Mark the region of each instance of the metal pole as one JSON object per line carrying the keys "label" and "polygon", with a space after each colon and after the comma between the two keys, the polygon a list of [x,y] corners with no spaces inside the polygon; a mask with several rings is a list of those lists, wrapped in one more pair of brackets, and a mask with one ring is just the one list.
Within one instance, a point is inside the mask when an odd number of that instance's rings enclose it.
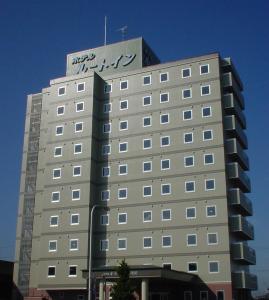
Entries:
{"label": "metal pole", "polygon": [[103,208],[107,210],[109,210],[110,209],[106,207],[101,205],[95,204],[97,205],[93,205],[92,209],[91,207],[90,220],[90,224],[89,241],[89,250],[88,267],[88,300],[91,300],[91,277],[92,259],[92,244],[93,226],[93,214],[96,208]]}
{"label": "metal pole", "polygon": [[105,32],[104,45],[106,45],[107,41],[107,16],[105,16]]}
{"label": "metal pole", "polygon": [[89,250],[88,267],[88,281],[89,279],[88,286],[88,300],[91,300],[91,257],[92,243],[92,239],[93,227],[92,229],[93,223],[93,215],[94,211],[98,205],[94,205],[91,210],[90,219],[90,224],[89,241]]}

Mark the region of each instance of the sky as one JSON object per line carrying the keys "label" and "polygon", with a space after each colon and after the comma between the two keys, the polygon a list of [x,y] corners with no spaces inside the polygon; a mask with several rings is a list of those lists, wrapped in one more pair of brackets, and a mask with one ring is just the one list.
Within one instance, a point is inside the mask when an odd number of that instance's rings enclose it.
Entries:
{"label": "sky", "polygon": [[244,84],[244,93],[246,105],[247,131],[249,142],[248,155],[250,159],[250,172],[248,172],[252,182],[252,192],[249,196],[254,206],[254,216],[250,218],[255,227],[255,240],[249,244],[256,249],[257,265],[251,268],[251,272],[258,274],[259,294],[269,287],[269,235],[267,231],[269,206],[268,188],[269,184],[269,160],[267,154],[269,147],[269,104],[269,0],[224,0],[220,1],[212,0],[168,0],[164,1],[148,0],[125,1],[55,0],[0,0],[0,125],[1,130],[0,164],[3,168],[0,177],[0,259],[13,260],[14,256],[16,224],[25,112],[27,94],[40,92],[42,88],[48,86],[51,79],[64,76],[66,54],[103,45],[104,41],[104,15],[108,16],[107,43],[120,42],[122,38],[118,28],[128,25],[127,39],[143,36],[162,62],[166,62],[217,51],[224,57],[231,56]]}

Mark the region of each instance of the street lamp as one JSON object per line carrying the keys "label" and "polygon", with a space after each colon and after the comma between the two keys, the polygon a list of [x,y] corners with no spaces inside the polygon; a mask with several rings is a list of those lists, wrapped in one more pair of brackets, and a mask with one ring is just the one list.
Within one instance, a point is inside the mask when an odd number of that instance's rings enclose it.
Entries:
{"label": "street lamp", "polygon": [[90,224],[89,241],[89,250],[88,267],[88,300],[91,300],[91,277],[92,259],[92,244],[93,226],[93,215],[96,208],[102,208],[107,211],[109,211],[109,208],[105,206],[96,204],[92,206],[90,216]]}

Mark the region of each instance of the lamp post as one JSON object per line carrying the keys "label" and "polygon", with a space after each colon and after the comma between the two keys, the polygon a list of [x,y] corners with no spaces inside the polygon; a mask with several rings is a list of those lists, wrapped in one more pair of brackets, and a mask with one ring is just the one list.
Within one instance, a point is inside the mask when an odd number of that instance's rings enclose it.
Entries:
{"label": "lamp post", "polygon": [[88,300],[91,300],[91,277],[92,259],[92,244],[93,226],[93,215],[96,208],[102,208],[107,211],[109,210],[109,208],[105,206],[96,204],[92,206],[90,216],[90,224],[89,241],[89,250],[88,267]]}

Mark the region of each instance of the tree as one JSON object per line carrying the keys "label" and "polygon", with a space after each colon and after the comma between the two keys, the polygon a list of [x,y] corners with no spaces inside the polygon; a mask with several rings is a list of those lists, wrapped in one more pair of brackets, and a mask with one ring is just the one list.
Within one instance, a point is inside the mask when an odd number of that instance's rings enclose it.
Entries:
{"label": "tree", "polygon": [[122,260],[116,271],[119,277],[116,281],[112,288],[111,297],[112,295],[112,300],[133,300],[135,299],[133,293],[135,289],[132,287],[130,277],[130,269],[128,265],[125,261],[126,260]]}

